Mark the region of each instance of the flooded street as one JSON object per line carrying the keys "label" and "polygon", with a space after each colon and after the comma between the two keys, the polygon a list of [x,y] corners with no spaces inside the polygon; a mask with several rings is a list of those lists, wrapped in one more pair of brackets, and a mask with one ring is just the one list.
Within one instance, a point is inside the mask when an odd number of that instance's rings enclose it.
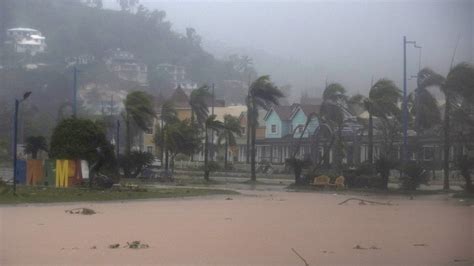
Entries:
{"label": "flooded street", "polygon": [[[0,249],[0,265],[29,264],[91,264],[136,265],[140,264],[167,265],[306,265],[296,252],[311,265],[333,264],[342,265],[380,265],[389,262],[399,265],[472,265],[472,227],[473,207],[459,205],[443,196],[428,196],[410,200],[405,197],[366,197],[366,199],[384,202],[390,201],[392,205],[361,205],[355,200],[342,205],[338,204],[351,196],[333,194],[269,191],[242,191],[242,196],[214,196],[186,199],[173,199],[104,203],[43,204],[0,207],[1,234]],[[77,215],[65,213],[65,209],[87,207],[99,212],[94,215]],[[136,240],[148,244],[149,248],[135,250],[122,247],[127,243]],[[113,244],[120,244],[119,249],[108,248]]]}

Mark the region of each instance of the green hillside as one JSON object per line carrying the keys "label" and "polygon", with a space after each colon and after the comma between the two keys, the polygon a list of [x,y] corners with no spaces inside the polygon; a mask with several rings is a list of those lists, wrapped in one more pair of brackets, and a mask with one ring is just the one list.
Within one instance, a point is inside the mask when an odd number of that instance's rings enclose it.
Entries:
{"label": "green hillside", "polygon": [[134,13],[89,7],[82,4],[80,0],[3,0],[7,9],[2,30],[13,27],[28,27],[40,30],[47,37],[46,41],[48,46],[46,54],[41,55],[41,59],[49,63],[62,63],[66,57],[88,54],[92,55],[97,59],[103,59],[108,50],[119,48],[133,53],[140,60],[147,64],[151,69],[162,62],[185,66],[190,79],[200,84],[213,82],[218,83],[224,79],[239,79],[239,73],[235,71],[231,62],[225,62],[217,60],[213,56],[202,49],[200,43],[200,37],[191,28],[186,36],[181,35],[171,30],[171,23],[166,20],[166,12],[157,10],[151,11],[141,7]]}

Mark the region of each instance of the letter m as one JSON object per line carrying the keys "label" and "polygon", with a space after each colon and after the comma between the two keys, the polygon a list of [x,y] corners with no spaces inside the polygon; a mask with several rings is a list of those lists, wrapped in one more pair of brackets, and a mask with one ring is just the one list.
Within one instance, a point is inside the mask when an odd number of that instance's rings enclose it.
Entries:
{"label": "letter m", "polygon": [[68,160],[56,160],[56,183],[55,181],[56,187],[68,187],[68,177],[69,169]]}

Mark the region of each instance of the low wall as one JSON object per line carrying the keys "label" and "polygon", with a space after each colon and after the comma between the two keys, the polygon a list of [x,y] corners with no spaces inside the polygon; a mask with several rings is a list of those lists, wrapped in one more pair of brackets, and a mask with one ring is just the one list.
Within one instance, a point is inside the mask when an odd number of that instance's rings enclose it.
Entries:
{"label": "low wall", "polygon": [[59,187],[67,187],[80,184],[84,178],[88,178],[89,175],[87,161],[79,160],[17,160],[17,165],[16,180],[18,184],[35,185],[43,185]]}

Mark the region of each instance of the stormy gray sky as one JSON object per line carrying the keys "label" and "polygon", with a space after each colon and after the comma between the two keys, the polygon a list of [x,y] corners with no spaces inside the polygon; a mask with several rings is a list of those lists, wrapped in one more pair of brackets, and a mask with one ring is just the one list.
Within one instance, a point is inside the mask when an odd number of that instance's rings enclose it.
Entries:
{"label": "stormy gray sky", "polygon": [[[246,53],[254,57],[259,74],[271,74],[279,84],[290,83],[299,90],[321,91],[326,79],[330,82],[341,82],[351,93],[367,91],[372,78],[386,77],[392,79],[401,87],[403,59],[402,39],[405,34],[409,40],[416,40],[422,47],[422,66],[428,66],[443,74],[447,73],[454,50],[458,41],[455,62],[474,61],[474,5],[472,0],[431,1],[427,0],[411,1],[403,0],[381,1],[372,0],[348,1],[335,0],[331,1],[167,1],[142,0],[140,2],[149,8],[165,10],[176,31],[183,32],[186,27],[194,27],[203,38],[205,48],[220,57],[233,52]],[[408,75],[415,74],[418,68],[418,50],[408,47]],[[109,8],[116,0],[107,0]],[[408,83],[412,89],[414,85],[413,80]]]}

